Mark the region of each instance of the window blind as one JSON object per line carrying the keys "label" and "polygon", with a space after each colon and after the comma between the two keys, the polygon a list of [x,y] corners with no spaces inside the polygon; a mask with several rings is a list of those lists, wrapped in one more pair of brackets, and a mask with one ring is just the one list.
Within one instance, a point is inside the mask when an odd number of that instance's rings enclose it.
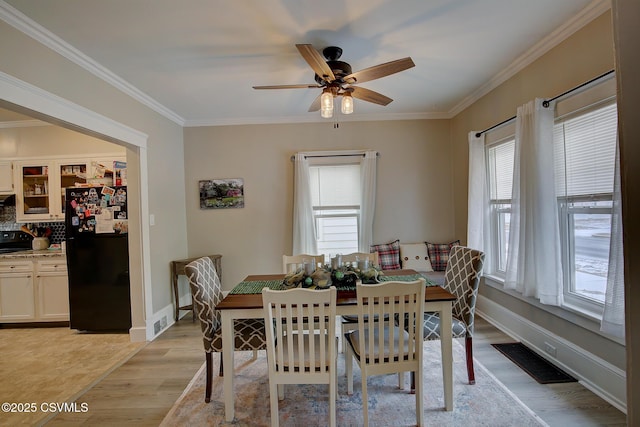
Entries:
{"label": "window blind", "polygon": [[613,190],[617,121],[617,105],[614,104],[556,123],[554,127],[554,139],[556,186],[556,192],[558,196],[579,196],[605,194],[611,194]]}
{"label": "window blind", "polygon": [[507,200],[511,199],[512,193],[513,171],[514,165],[514,157],[515,143],[513,139],[504,143],[490,147],[488,150],[489,175],[490,195],[490,200]]}
{"label": "window blind", "polygon": [[334,166],[310,166],[310,177],[312,192],[312,206],[360,206],[360,165],[336,165]]}

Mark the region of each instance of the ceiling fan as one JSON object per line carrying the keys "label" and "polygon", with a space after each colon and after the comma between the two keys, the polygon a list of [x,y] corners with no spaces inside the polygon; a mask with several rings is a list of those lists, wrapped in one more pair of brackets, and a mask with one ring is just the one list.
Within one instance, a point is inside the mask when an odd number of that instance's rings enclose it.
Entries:
{"label": "ceiling fan", "polygon": [[342,54],[342,49],[335,46],[326,47],[321,51],[325,58],[310,44],[296,44],[297,49],[315,73],[315,85],[304,84],[257,86],[253,86],[254,89],[322,89],[322,93],[314,100],[308,111],[311,112],[320,110],[322,117],[330,118],[333,114],[333,99],[338,96],[342,96],[342,102],[341,109],[343,114],[350,114],[353,110],[353,98],[385,106],[392,102],[391,98],[374,91],[354,85],[380,78],[406,70],[415,66],[414,62],[408,57],[373,66],[353,73],[350,64],[339,60]]}

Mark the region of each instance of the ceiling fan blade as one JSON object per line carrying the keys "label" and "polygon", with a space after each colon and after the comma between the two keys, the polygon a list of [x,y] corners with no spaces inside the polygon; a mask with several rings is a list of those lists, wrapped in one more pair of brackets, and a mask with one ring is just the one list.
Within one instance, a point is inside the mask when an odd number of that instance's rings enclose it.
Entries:
{"label": "ceiling fan blade", "polygon": [[393,100],[377,92],[367,89],[360,87],[352,87],[351,95],[355,98],[365,101],[385,106],[392,102]]}
{"label": "ceiling fan blade", "polygon": [[321,106],[321,94],[314,99],[308,110],[308,112],[312,112],[319,111]]}
{"label": "ceiling fan blade", "polygon": [[345,81],[351,83],[360,83],[376,79],[400,72],[415,66],[415,65],[411,58],[407,57],[402,59],[392,61],[364,69],[343,77]]}
{"label": "ceiling fan blade", "polygon": [[253,86],[254,89],[294,89],[301,88],[308,89],[306,88],[317,89],[322,87],[317,85],[301,84],[296,84],[292,85],[275,85],[257,86]]}
{"label": "ceiling fan blade", "polygon": [[328,82],[335,80],[333,72],[321,55],[311,44],[295,44],[302,56],[311,67],[316,74]]}

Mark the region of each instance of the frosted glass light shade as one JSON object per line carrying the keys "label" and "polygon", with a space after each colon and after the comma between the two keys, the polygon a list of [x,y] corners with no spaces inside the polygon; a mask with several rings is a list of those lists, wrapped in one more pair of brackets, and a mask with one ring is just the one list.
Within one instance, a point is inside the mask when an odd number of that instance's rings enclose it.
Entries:
{"label": "frosted glass light shade", "polygon": [[353,113],[353,99],[350,94],[345,93],[342,98],[341,105],[341,112],[344,114],[349,114]]}

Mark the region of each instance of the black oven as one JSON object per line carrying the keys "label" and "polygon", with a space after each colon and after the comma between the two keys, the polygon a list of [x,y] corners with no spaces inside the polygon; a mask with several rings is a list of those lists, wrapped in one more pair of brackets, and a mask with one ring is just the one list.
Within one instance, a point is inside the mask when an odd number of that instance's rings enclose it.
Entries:
{"label": "black oven", "polygon": [[28,250],[32,249],[32,236],[25,232],[16,230],[11,230],[9,231],[0,231],[0,254],[10,253]]}

